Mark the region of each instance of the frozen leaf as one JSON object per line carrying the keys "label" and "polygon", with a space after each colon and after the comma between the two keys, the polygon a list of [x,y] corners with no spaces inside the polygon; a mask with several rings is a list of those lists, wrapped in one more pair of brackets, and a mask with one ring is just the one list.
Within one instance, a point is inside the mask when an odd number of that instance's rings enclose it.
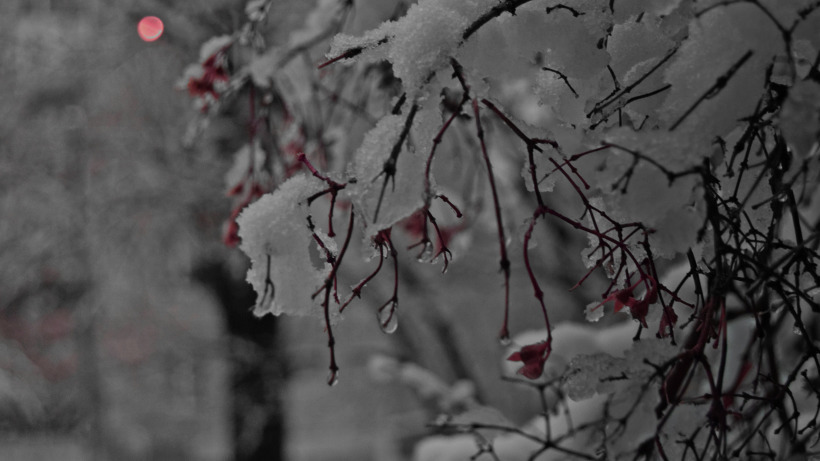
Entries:
{"label": "frozen leaf", "polygon": [[633,374],[639,371],[643,373],[654,370],[645,363],[647,362],[657,365],[662,364],[679,353],[679,346],[672,343],[669,339],[659,338],[645,338],[641,340],[633,342],[633,347],[625,352],[624,356],[627,361],[628,368]]}
{"label": "frozen leaf", "polygon": [[641,22],[620,24],[615,25],[611,35],[607,42],[607,48],[611,56],[610,67],[613,73],[605,78],[608,87],[615,84],[611,81],[613,76],[622,88],[631,88],[616,101],[601,110],[597,117],[614,117],[617,109],[624,108],[617,115],[620,121],[627,114],[635,127],[644,126],[653,126],[656,122],[656,112],[669,87],[664,80],[664,68],[669,65],[668,55],[675,45],[674,41],[665,35],[661,29],[660,21],[645,17]]}
{"label": "frozen leaf", "polygon": [[[706,212],[699,199],[703,195],[696,178],[692,175],[681,177],[670,183],[666,176],[654,166],[640,161],[636,164],[632,155],[616,151],[607,157],[607,167],[595,181],[604,189],[603,206],[609,215],[621,222],[639,222],[653,231],[649,238],[656,256],[671,257],[678,253],[684,252],[690,247],[702,225]],[[656,132],[632,133],[625,129],[615,131],[609,138],[614,144],[634,150],[671,168],[676,164],[681,164],[686,161],[678,158],[675,163],[667,160],[676,148],[674,143],[667,144],[669,151],[664,151],[662,140],[664,136]],[[685,144],[681,139],[680,149]]]}
{"label": "frozen leaf", "polygon": [[285,182],[275,192],[266,195],[247,207],[238,218],[239,232],[242,242],[240,247],[251,259],[251,267],[248,272],[247,279],[257,293],[257,303],[253,313],[259,316],[268,313],[279,315],[284,313],[298,316],[310,315],[319,316],[323,312],[318,302],[311,300],[310,294],[321,285],[330,268],[325,263],[323,268],[316,268],[311,259],[311,247],[316,245],[307,223],[309,212],[306,199],[323,189],[324,183],[311,176],[296,176]]}
{"label": "frozen leaf", "polygon": [[[518,40],[531,42],[536,51],[541,52],[543,66],[559,71],[571,79],[584,79],[597,74],[604,70],[609,61],[609,57],[606,51],[598,47],[599,39],[603,37],[603,31],[598,29],[599,24],[594,21],[592,27],[586,19],[593,20],[594,15],[591,11],[584,21],[576,20],[573,15],[556,11],[545,18],[536,18],[537,22],[517,32],[525,35]],[[527,31],[538,30],[537,39],[533,41],[533,34]]]}
{"label": "frozen leaf", "polygon": [[218,52],[224,49],[233,43],[234,39],[232,36],[228,35],[219,36],[213,37],[202,44],[200,50],[200,62],[204,62]]}
{"label": "frozen leaf", "polygon": [[661,116],[670,126],[689,134],[694,138],[711,140],[716,136],[724,135],[735,127],[738,120],[753,113],[765,83],[765,70],[781,45],[779,33],[765,14],[751,4],[738,4],[728,8],[717,8],[709,11],[690,23],[689,36],[673,58],[674,62],[665,71],[665,80],[671,87],[663,105]]}
{"label": "frozen leaf", "polygon": [[588,322],[598,322],[604,315],[604,307],[598,302],[592,302],[586,306],[585,311],[585,316]]}
{"label": "frozen leaf", "polygon": [[569,368],[564,376],[567,395],[573,400],[578,401],[588,399],[596,393],[604,394],[614,391],[617,387],[617,381],[628,379],[624,373],[625,359],[619,359],[603,352],[590,355],[578,355],[570,361]]}
{"label": "frozen leaf", "polygon": [[[721,180],[721,194],[725,196],[737,192],[737,196],[744,198],[737,210],[744,213],[747,219],[741,220],[740,225],[744,230],[752,226],[756,229],[763,229],[771,222],[773,213],[770,203],[773,192],[770,185],[771,174],[765,165],[758,165],[745,169],[744,174],[729,173],[728,164],[718,169],[718,176]],[[758,150],[760,145],[757,140],[752,140],[750,150],[754,151]],[[729,145],[733,145],[736,136],[728,138]]]}
{"label": "frozen leaf", "polygon": [[[395,167],[394,176],[385,172],[386,164],[394,158],[394,152],[406,123],[407,115],[390,115],[381,119],[375,128],[368,132],[356,153],[350,174],[357,179],[356,184],[349,186],[349,193],[366,224],[366,236],[371,237],[380,230],[385,229],[410,216],[423,205],[424,179],[424,157],[413,149],[408,149],[406,141],[398,147],[394,166],[387,166],[388,170]],[[424,125],[428,117],[427,111],[420,111],[416,116],[420,124]],[[424,142],[430,142],[432,138],[420,138]]]}
{"label": "frozen leaf", "polygon": [[643,0],[619,0],[615,8],[615,15],[616,21],[621,21],[641,15],[648,16],[665,16],[671,14],[675,9],[679,7],[681,0],[656,0],[652,2],[646,2]]}
{"label": "frozen leaf", "polygon": [[[570,322],[563,322],[554,327],[552,333],[552,349],[549,357],[544,364],[543,375],[546,379],[552,379],[562,375],[573,357],[583,354],[590,354],[606,351],[612,354],[620,355],[625,351],[632,347],[633,325],[629,322],[620,323],[601,328]],[[537,344],[544,341],[547,336],[546,330],[533,330],[518,334],[513,338],[512,345],[505,352],[505,358],[529,345]],[[502,367],[506,376],[514,376],[520,367],[520,363],[504,360]]]}
{"label": "frozen leaf", "polygon": [[526,56],[517,49],[514,43],[509,42],[508,32],[512,25],[507,17],[502,17],[497,20],[487,24],[462,46],[458,52],[457,59],[465,68],[472,70],[483,78],[492,80],[494,84],[499,85],[533,67],[530,63],[532,56]]}
{"label": "frozen leaf", "polygon": [[617,24],[613,27],[612,33],[607,42],[607,49],[611,57],[611,67],[619,81],[625,83],[630,82],[625,78],[628,71],[640,63],[647,61],[656,61],[660,59],[674,46],[674,42],[663,34],[656,22],[649,20],[645,20],[638,23],[632,22]]}
{"label": "frozen leaf", "polygon": [[820,84],[814,81],[807,80],[798,82],[789,92],[781,113],[780,127],[786,140],[797,156],[802,159],[809,154],[812,148],[820,138],[820,89]]}
{"label": "frozen leaf", "polygon": [[560,17],[568,17],[574,21],[581,24],[586,28],[595,36],[602,36],[612,24],[611,8],[606,2],[602,2],[598,0],[582,0],[571,2],[570,7],[573,9],[562,8],[561,5],[567,6],[567,3],[560,0],[550,0],[547,4],[547,9],[549,16]]}
{"label": "frozen leaf", "polygon": [[419,3],[412,5],[405,16],[397,23],[387,59],[392,63],[395,76],[401,80],[405,89],[413,99],[431,73],[447,65],[451,56],[460,42],[461,36],[467,24],[467,18],[458,12],[433,0],[421,0]]}
{"label": "frozen leaf", "polygon": [[[388,22],[382,24],[377,28],[369,31],[360,37],[344,34],[338,34],[332,39],[330,49],[326,55],[327,59],[334,59],[345,56],[355,59],[360,62],[370,62],[385,59],[389,41],[394,37],[395,31],[395,22]],[[353,59],[342,59],[340,63],[353,63]]]}
{"label": "frozen leaf", "polygon": [[659,365],[665,362],[679,352],[678,347],[665,339],[652,338],[633,342],[631,348],[625,351],[623,358],[616,357],[604,352],[576,356],[571,360],[567,371],[564,376],[568,396],[574,400],[580,400],[588,398],[596,393],[605,394],[623,391],[629,393],[629,389],[645,381],[655,371],[648,363]]}

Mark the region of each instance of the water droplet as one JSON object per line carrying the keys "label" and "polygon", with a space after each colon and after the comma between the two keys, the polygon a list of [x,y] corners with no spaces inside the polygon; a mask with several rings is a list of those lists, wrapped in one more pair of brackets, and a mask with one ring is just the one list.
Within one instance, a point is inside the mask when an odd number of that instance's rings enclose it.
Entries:
{"label": "water droplet", "polygon": [[505,347],[509,346],[512,342],[508,332],[503,332],[499,335],[498,340],[500,345]]}
{"label": "water droplet", "polygon": [[328,379],[327,382],[330,387],[334,386],[338,384],[339,376],[339,370],[335,370],[331,369],[328,375]]}
{"label": "water droplet", "polygon": [[441,260],[442,262],[443,260],[441,273],[444,274],[448,271],[449,267],[450,260],[450,256],[446,255],[447,254],[441,253],[443,254],[437,257],[436,257],[434,261],[430,261],[433,263],[437,263]]}
{"label": "water droplet", "polygon": [[794,325],[792,330],[793,334],[800,336],[802,336],[802,332],[800,328],[796,325]]}
{"label": "water droplet", "polygon": [[398,320],[397,303],[393,302],[384,306],[378,311],[377,316],[380,327],[384,333],[392,334],[398,329]]}
{"label": "water droplet", "polygon": [[425,242],[422,250],[417,257],[418,262],[433,262],[431,261],[433,254],[433,245],[429,242]]}

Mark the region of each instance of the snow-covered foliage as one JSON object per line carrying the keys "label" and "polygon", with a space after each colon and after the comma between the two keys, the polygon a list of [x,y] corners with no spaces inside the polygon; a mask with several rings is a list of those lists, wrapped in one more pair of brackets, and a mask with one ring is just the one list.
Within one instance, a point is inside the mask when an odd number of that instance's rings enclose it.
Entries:
{"label": "snow-covered foliage", "polygon": [[[318,305],[303,293],[303,286],[319,286],[329,270],[326,263],[317,268],[312,260],[310,249],[319,245],[313,239],[307,223],[309,216],[307,198],[321,190],[322,183],[314,178],[300,175],[293,177],[270,194],[264,196],[244,209],[238,219],[241,248],[251,259],[251,268],[248,274],[248,281],[261,296],[254,312],[260,316],[264,314],[321,315]],[[321,234],[316,234],[329,249],[335,251],[334,241]]]}
{"label": "snow-covered foliage", "polygon": [[[248,21],[235,35],[209,40],[187,85],[206,115],[228,101],[249,101],[251,141],[229,182],[264,186],[237,219],[241,249],[252,259],[248,279],[258,293],[257,314],[313,314],[323,317],[329,341],[331,382],[337,378],[332,320],[378,276],[393,281],[393,294],[377,311],[383,331],[395,331],[400,277],[394,230],[411,237],[419,259],[439,263],[445,271],[453,255],[447,243],[475,225],[495,231],[500,265],[501,343],[509,346],[511,260],[520,264],[545,323],[539,331],[518,339],[505,356],[508,372],[544,396],[542,414],[520,428],[496,411],[479,406],[438,422],[443,434],[456,429],[472,436],[437,436],[419,443],[415,459],[448,459],[485,452],[498,459],[704,459],[761,454],[781,459],[814,453],[819,431],[805,403],[820,398],[818,335],[818,206],[820,107],[820,3],[808,0],[655,1],[551,0],[323,0],[286,44],[267,44],[264,38],[266,1],[248,2]],[[609,282],[599,299],[578,299],[589,321],[611,324],[607,311],[628,313],[635,322],[606,326],[551,325],[542,278],[532,261],[536,226],[559,226],[589,242],[579,256],[589,271],[576,274],[576,288],[601,275]],[[338,282],[349,245],[364,241],[373,271],[349,290]],[[512,236],[512,218],[527,220]],[[676,268],[667,275],[660,268],[671,263]]]}

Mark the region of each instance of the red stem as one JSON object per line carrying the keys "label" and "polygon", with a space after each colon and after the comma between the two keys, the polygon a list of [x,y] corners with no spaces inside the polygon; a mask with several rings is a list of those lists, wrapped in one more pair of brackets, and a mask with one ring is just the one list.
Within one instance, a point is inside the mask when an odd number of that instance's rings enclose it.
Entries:
{"label": "red stem", "polygon": [[476,123],[477,137],[479,138],[482,154],[486,167],[492,194],[497,227],[500,255],[500,265],[504,278],[505,293],[504,302],[504,314],[502,327],[499,334],[499,339],[506,340],[509,338],[509,322],[510,262],[507,255],[506,245],[506,241],[500,205],[491,162],[487,151],[483,128],[481,124],[477,100],[473,98],[472,103],[474,116]]}
{"label": "red stem", "polygon": [[524,236],[523,248],[523,252],[525,267],[534,290],[534,295],[540,305],[544,318],[547,331],[547,344],[551,346],[552,337],[551,330],[551,326],[547,310],[544,301],[544,294],[536,278],[529,259],[528,253],[529,243],[536,223],[538,218],[544,215],[548,210],[540,207],[534,212],[529,226]]}
{"label": "red stem", "polygon": [[352,301],[354,297],[361,297],[361,291],[367,283],[371,280],[378,274],[382,267],[384,258],[384,245],[380,244],[378,247],[380,255],[379,256],[379,262],[376,269],[369,275],[353,288],[351,296],[348,299],[340,308],[339,311],[342,312],[348,304]]}
{"label": "red stem", "polygon": [[[335,280],[344,255],[347,249],[353,232],[354,216],[353,206],[351,205],[347,234],[343,245],[337,257],[332,260],[332,266],[323,286],[325,293],[324,299],[322,304],[328,338],[328,345],[330,352],[330,364],[329,368],[331,373],[328,383],[331,385],[335,383],[336,378],[339,368],[335,359],[335,339],[333,335],[330,319],[330,294],[333,289]],[[326,250],[328,254],[328,259],[330,263],[331,257],[330,252]],[[314,237],[318,239],[315,233]]]}

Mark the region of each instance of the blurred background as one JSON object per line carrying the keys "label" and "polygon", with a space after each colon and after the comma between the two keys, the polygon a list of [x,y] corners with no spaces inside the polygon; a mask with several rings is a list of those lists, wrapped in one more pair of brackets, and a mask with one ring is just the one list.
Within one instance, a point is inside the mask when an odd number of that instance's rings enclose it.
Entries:
{"label": "blurred background", "polygon": [[[243,20],[243,0],[200,0],[196,2],[72,0],[4,0],[0,5],[0,318],[0,456],[3,460],[235,460],[410,459],[414,443],[429,432],[425,425],[460,401],[475,400],[498,407],[515,422],[523,422],[539,411],[535,392],[499,378],[503,353],[495,339],[501,320],[502,291],[493,231],[474,233],[471,249],[441,278],[438,268],[415,264],[411,256],[402,261],[402,323],[397,334],[387,337],[378,328],[372,312],[388,297],[392,286],[372,284],[337,330],[341,383],[331,388],[326,385],[327,349],[321,323],[314,319],[256,319],[249,313],[256,297],[244,280],[246,257],[222,245],[220,235],[231,205],[224,193],[224,175],[247,133],[241,114],[225,113],[191,143],[183,143],[188,122],[196,115],[188,95],[174,88],[186,65],[197,61],[200,44],[209,37],[232,32]],[[537,309],[514,307],[530,302],[532,292],[518,266],[513,268],[513,331],[541,326]],[[271,41],[301,24],[313,1],[274,1]],[[561,289],[549,289],[548,298],[557,309],[553,321],[578,317],[583,309]],[[145,43],[137,36],[136,23],[146,15],[161,17],[166,33],[157,42]],[[537,262],[565,287],[571,258],[555,255]]]}

